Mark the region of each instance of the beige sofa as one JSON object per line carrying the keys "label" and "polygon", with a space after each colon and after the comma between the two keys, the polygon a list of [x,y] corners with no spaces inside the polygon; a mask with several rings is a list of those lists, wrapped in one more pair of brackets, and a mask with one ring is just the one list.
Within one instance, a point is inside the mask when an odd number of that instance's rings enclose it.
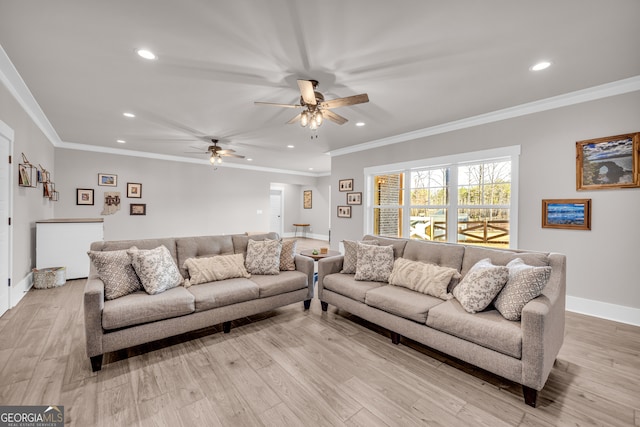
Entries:
{"label": "beige sofa", "polygon": [[496,265],[505,265],[514,258],[520,258],[527,264],[535,266],[550,266],[552,271],[542,294],[525,305],[520,322],[507,320],[491,306],[486,310],[473,314],[467,313],[456,299],[444,300],[386,283],[355,280],[354,275],[340,273],[343,267],[344,255],[320,260],[318,266],[318,295],[324,312],[330,304],[388,329],[394,343],[398,345],[401,335],[522,385],[525,402],[535,408],[538,391],[542,389],[548,377],[563,341],[565,321],[566,259],[562,254],[493,249],[476,246],[365,236],[364,240],[377,240],[379,245],[393,245],[395,258],[401,258],[455,268],[464,276],[475,263],[488,257]]}
{"label": "beige sofa", "polygon": [[[231,321],[301,301],[307,310],[313,295],[314,262],[311,258],[295,255],[295,271],[282,271],[277,275],[253,275],[249,278],[233,278],[220,281],[195,285],[188,288],[179,286],[151,296],[142,290],[115,299],[105,300],[105,287],[92,262],[84,293],[84,312],[87,354],[90,358],[93,371],[100,371],[104,354],[110,352],[208,327],[222,323],[224,333],[230,332]],[[186,259],[204,256],[246,253],[248,240],[278,239],[277,233],[262,235],[233,235],[94,242],[91,246],[91,251],[110,251],[128,249],[134,246],[140,249],[153,249],[163,245],[167,248],[184,278],[188,278],[188,272],[182,268]]]}

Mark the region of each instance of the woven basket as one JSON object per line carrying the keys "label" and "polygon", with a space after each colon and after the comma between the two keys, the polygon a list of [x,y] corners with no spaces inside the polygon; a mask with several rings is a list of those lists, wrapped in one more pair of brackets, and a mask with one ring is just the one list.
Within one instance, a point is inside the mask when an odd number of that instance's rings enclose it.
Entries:
{"label": "woven basket", "polygon": [[66,282],[66,267],[55,267],[53,268],[37,269],[33,269],[34,284],[34,288],[39,289],[44,289],[56,287],[64,285]]}

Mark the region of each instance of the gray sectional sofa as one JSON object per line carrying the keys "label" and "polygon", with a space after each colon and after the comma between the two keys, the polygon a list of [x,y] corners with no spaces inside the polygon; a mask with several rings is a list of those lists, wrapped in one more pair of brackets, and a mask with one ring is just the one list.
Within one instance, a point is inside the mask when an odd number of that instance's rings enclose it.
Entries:
{"label": "gray sectional sofa", "polygon": [[464,277],[479,260],[489,258],[496,265],[504,266],[515,258],[520,258],[527,264],[533,266],[551,266],[551,272],[541,295],[528,302],[522,310],[521,321],[506,320],[493,306],[474,314],[467,312],[456,298],[445,300],[384,282],[355,280],[355,274],[342,274],[344,255],[320,260],[318,266],[318,297],[325,312],[330,304],[390,330],[393,343],[397,344],[403,336],[522,385],[525,402],[535,408],[538,392],[544,386],[563,342],[565,322],[566,259],[563,254],[491,249],[484,247],[370,236],[364,236],[365,241],[377,241],[378,245],[393,245],[394,256],[416,261],[454,268]]}
{"label": "gray sectional sofa", "polygon": [[[307,310],[313,295],[314,261],[310,258],[295,254],[295,271],[281,271],[276,275],[253,275],[249,278],[239,277],[187,287],[178,286],[152,296],[141,290],[110,300],[105,299],[105,286],[92,262],[84,293],[84,311],[87,353],[91,360],[93,371],[101,370],[103,354],[223,323],[223,332],[228,333],[233,320],[267,311],[279,307],[302,301]],[[166,247],[183,277],[188,279],[188,272],[183,267],[186,259],[193,258],[246,253],[249,240],[278,239],[277,233],[253,236],[231,235],[93,242],[91,251],[121,251],[136,247],[143,250]]]}

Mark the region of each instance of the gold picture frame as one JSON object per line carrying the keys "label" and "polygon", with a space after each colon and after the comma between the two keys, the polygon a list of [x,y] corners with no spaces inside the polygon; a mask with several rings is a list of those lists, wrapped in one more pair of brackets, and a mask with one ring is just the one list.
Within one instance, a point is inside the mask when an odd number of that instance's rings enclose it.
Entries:
{"label": "gold picture frame", "polygon": [[548,228],[587,230],[591,230],[591,199],[542,199],[542,228]]}
{"label": "gold picture frame", "polygon": [[640,187],[640,132],[632,133],[581,141],[576,141],[576,190],[593,190],[617,188],[635,188]]}
{"label": "gold picture frame", "polygon": [[303,208],[306,209],[312,209],[312,190],[304,190],[303,193]]}

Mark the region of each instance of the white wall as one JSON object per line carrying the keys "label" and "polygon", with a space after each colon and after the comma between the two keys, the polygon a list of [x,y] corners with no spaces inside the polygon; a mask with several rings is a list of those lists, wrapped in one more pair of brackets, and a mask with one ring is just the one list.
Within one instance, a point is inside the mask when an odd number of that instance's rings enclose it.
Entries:
{"label": "white wall", "polygon": [[[567,292],[570,297],[568,304],[580,305],[583,299],[612,304],[624,311],[624,307],[640,310],[640,268],[637,245],[640,240],[640,226],[637,219],[640,208],[640,189],[625,189],[576,192],[575,167],[575,141],[640,131],[640,91],[451,132],[403,143],[340,156],[332,158],[332,248],[337,249],[340,240],[361,238],[363,231],[363,207],[353,207],[351,219],[336,218],[336,206],[344,202],[344,193],[337,192],[338,179],[354,178],[355,191],[363,191],[363,168],[423,158],[428,158],[506,146],[521,145],[519,199],[519,247],[534,250],[561,252],[567,255]],[[541,200],[551,198],[592,198],[592,231],[541,229]],[[602,313],[590,313],[606,317],[616,317],[607,313],[606,306],[601,304]],[[639,310],[631,310],[630,316],[640,323]]]}

